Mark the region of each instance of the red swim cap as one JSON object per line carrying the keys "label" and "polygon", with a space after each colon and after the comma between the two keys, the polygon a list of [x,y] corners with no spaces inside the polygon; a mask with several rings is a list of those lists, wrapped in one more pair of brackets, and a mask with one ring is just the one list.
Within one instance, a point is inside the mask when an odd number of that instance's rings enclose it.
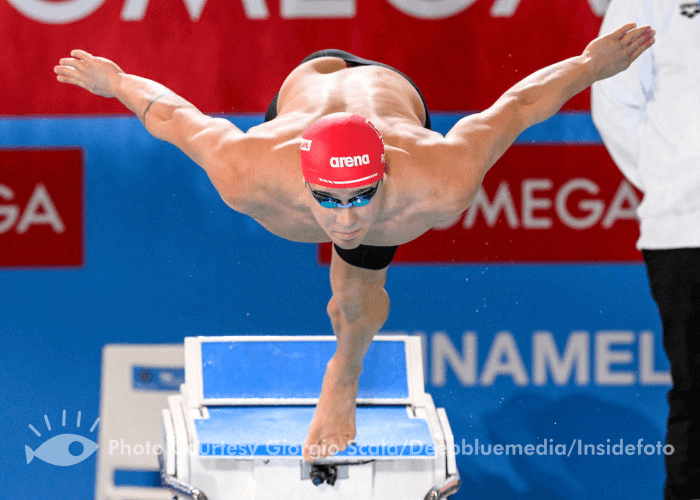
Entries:
{"label": "red swim cap", "polygon": [[305,180],[310,183],[336,189],[354,188],[372,184],[382,179],[386,166],[384,159],[384,145],[380,134],[371,122],[362,116],[354,114],[353,115],[320,119],[311,125],[303,134],[300,150],[302,172]]}

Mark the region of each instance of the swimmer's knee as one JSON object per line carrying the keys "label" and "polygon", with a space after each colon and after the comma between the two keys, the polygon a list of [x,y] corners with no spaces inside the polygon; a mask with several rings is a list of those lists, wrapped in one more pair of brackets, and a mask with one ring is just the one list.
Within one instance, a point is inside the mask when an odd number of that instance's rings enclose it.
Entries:
{"label": "swimmer's knee", "polygon": [[327,313],[333,325],[350,324],[359,321],[363,321],[369,328],[377,329],[381,328],[388,318],[390,305],[389,295],[383,287],[379,287],[378,289],[367,292],[362,296],[358,297],[343,294],[342,292],[334,294],[329,301],[327,307]]}
{"label": "swimmer's knee", "polygon": [[332,296],[327,305],[326,311],[332,323],[341,319],[341,310],[339,306],[337,301],[335,300],[335,296]]}

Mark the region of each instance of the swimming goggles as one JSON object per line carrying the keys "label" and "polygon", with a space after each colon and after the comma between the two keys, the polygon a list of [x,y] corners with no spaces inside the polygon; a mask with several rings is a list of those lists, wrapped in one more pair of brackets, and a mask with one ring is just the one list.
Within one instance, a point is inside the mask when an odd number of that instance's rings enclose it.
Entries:
{"label": "swimming goggles", "polygon": [[320,193],[313,190],[310,192],[323,208],[339,208],[362,207],[368,204],[376,193],[379,185],[379,182],[371,188],[357,195],[349,200],[348,204],[344,205],[337,199]]}

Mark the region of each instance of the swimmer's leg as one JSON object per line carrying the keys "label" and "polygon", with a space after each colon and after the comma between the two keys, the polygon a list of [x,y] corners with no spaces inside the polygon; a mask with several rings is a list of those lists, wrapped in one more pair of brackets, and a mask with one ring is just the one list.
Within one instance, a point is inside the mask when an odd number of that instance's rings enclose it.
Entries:
{"label": "swimmer's leg", "polygon": [[376,270],[357,267],[340,258],[334,247],[332,256],[330,273],[333,295],[327,309],[337,340],[337,351],[328,363],[319,400],[304,447],[304,458],[309,461],[322,458],[344,450],[355,437],[356,428],[355,423],[356,399],[363,358],[371,343],[374,336],[385,323],[389,312],[389,297],[384,289],[387,268]]}

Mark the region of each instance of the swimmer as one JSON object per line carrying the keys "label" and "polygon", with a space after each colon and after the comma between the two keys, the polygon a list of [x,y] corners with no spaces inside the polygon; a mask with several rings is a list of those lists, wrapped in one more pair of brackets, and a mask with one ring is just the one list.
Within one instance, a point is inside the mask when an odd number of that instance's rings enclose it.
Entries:
{"label": "swimmer", "polygon": [[356,398],[363,357],[389,313],[389,297],[384,288],[389,265],[399,245],[414,240],[443,221],[456,218],[471,205],[488,170],[525,129],[554,115],[570,98],[597,81],[624,70],[655,41],[651,27],[628,24],[591,42],[581,54],[538,71],[511,87],[488,110],[462,118],[445,136],[430,130],[430,117],[423,97],[413,82],[392,67],[336,50],[320,51],[308,57],[289,74],[268,110],[265,123],[243,132],[226,119],[206,116],[188,102],[154,81],[125,73],[112,61],[75,49],[54,68],[59,82],[76,85],[97,95],[117,99],[138,116],[152,136],[172,143],[203,168],[227,206],[250,216],[274,234],[292,241],[311,243],[333,242],[330,275],[332,295],[326,308],[338,345],[327,366],[318,403],[304,445],[304,459],[312,462],[343,450],[355,437]]}

